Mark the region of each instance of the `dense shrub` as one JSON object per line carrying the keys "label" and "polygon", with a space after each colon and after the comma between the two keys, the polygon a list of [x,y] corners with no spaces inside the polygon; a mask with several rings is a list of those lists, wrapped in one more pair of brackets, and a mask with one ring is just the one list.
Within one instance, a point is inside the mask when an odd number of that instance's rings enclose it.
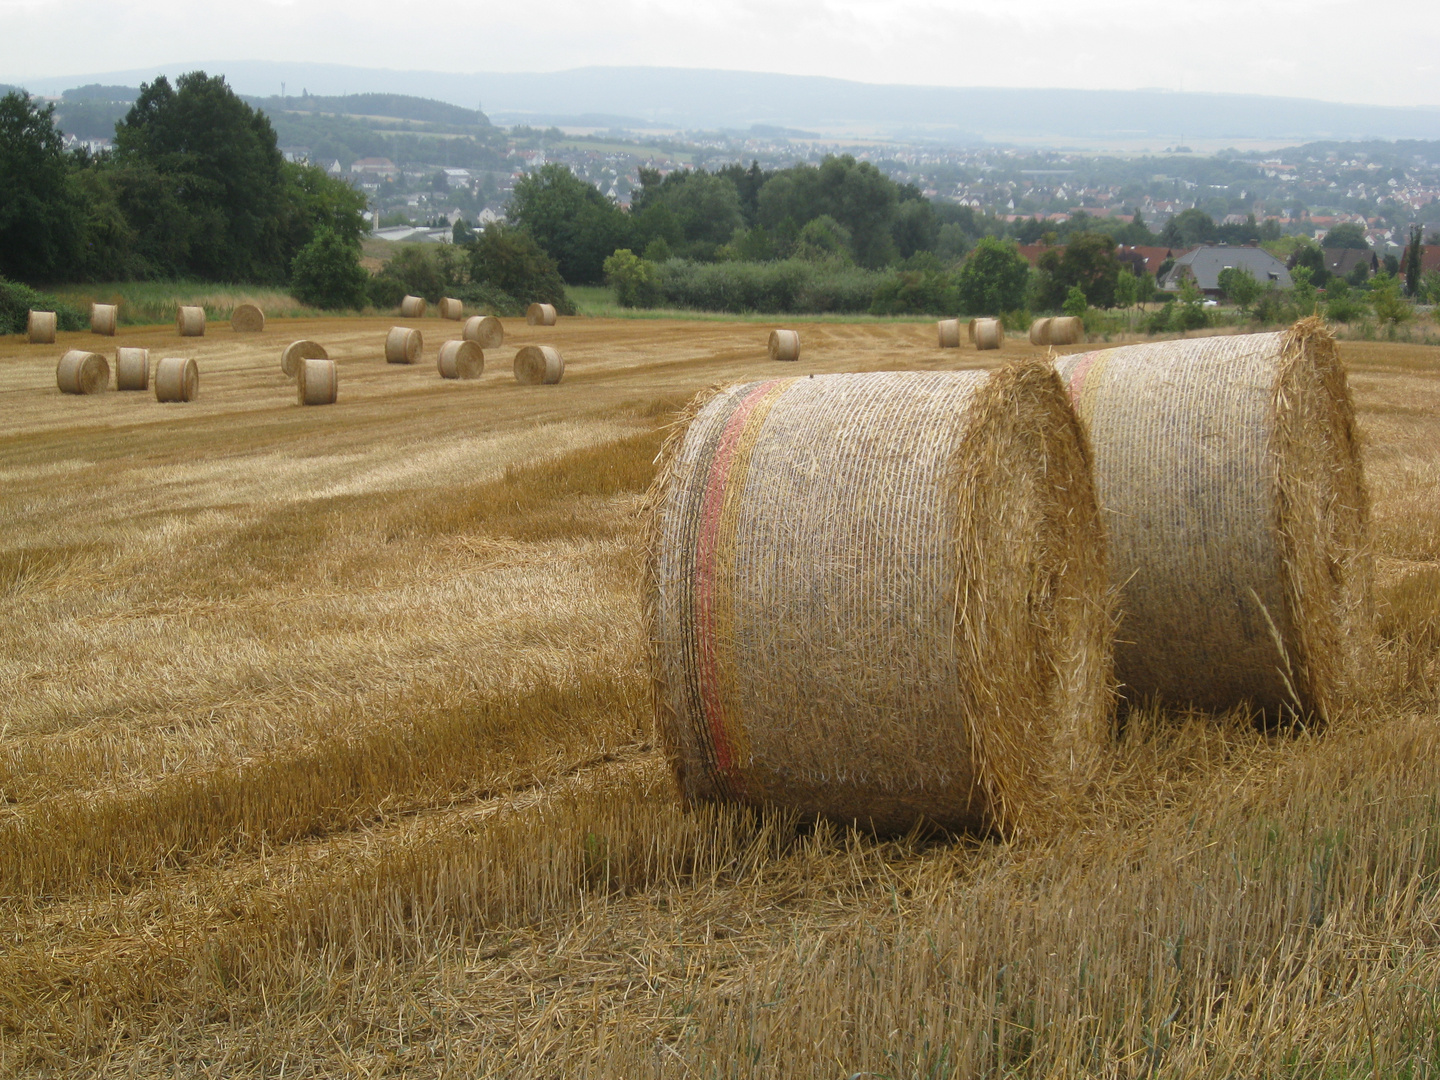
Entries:
{"label": "dense shrub", "polygon": [[88,326],[88,320],[82,312],[50,295],[38,292],[26,285],[0,278],[0,334],[25,333],[27,326],[27,317],[30,310],[54,311],[57,316],[57,325],[60,330],[70,331],[83,330]]}
{"label": "dense shrub", "polygon": [[880,282],[887,276],[881,272],[799,260],[764,263],[733,262],[706,264],[674,258],[656,267],[654,289],[661,306],[693,310],[733,313],[863,313],[869,311]]}
{"label": "dense shrub", "polygon": [[392,276],[381,273],[370,278],[366,285],[366,293],[369,304],[378,309],[386,309],[398,307],[407,291],[405,284]]}
{"label": "dense shrub", "polygon": [[360,264],[358,247],[344,239],[326,226],[319,226],[313,239],[298,252],[293,261],[291,275],[291,292],[301,303],[325,309],[361,308],[366,304],[369,275]]}

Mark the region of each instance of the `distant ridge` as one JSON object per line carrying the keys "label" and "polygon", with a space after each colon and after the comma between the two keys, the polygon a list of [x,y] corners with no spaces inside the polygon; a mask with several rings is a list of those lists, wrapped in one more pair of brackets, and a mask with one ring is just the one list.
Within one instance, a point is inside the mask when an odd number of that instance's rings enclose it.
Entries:
{"label": "distant ridge", "polygon": [[285,84],[287,95],[377,93],[415,95],[482,111],[498,124],[582,123],[587,119],[611,126],[749,131],[754,125],[802,129],[828,135],[884,136],[957,142],[1014,140],[1205,140],[1440,139],[1440,109],[1338,104],[1306,99],[1223,93],[935,87],[869,84],[831,78],[661,67],[591,67],[552,73],[441,73],[263,61],[199,62],[27,81],[30,92],[53,94],[86,83],[137,85],[162,73],[173,75],[196,68],[225,75],[242,94],[271,97]]}

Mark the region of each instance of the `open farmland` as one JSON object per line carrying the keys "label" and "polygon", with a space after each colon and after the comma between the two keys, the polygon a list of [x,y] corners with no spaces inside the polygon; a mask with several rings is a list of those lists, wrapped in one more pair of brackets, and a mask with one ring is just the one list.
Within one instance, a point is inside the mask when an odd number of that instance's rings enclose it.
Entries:
{"label": "open farmland", "polygon": [[[479,382],[440,381],[434,349],[461,326],[427,318],[421,365],[384,364],[385,319],[271,320],[263,334],[235,335],[222,323],[184,342],[169,328],[122,328],[118,339],[61,333],[59,345],[0,344],[0,1075],[519,1076],[1434,1075],[1440,1068],[1440,485],[1440,349],[1346,342],[1370,474],[1383,631],[1370,692],[1325,733],[1260,735],[1245,718],[1134,712],[1084,811],[1057,832],[1018,844],[914,837],[888,843],[770,815],[680,807],[651,735],[640,632],[636,514],[666,427],[692,393],[710,384],[822,371],[949,370],[1033,351],[1012,337],[1001,354],[936,349],[934,324],[801,323],[802,361],[770,364],[756,323],[568,319],[548,329],[510,321]],[[60,396],[54,362],[70,346],[112,353],[117,343],[200,360],[202,393],[194,404],[159,406],[151,393]],[[339,404],[299,409],[278,353],[295,338],[320,340],[340,366]],[[520,387],[509,374],[515,348],[553,343],[567,360],[560,386]]]}

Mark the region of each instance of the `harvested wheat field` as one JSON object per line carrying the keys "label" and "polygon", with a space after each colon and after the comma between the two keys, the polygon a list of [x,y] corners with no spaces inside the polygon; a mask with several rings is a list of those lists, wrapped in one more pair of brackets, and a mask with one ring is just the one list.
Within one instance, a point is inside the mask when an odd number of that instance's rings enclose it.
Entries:
{"label": "harvested wheat field", "polygon": [[[1360,699],[1343,704],[1325,731],[1264,732],[1243,716],[1133,710],[1077,807],[1038,835],[889,838],[721,804],[685,809],[654,740],[642,637],[639,513],[667,427],[698,389],[776,377],[755,324],[572,319],[547,328],[506,320],[506,346],[552,345],[566,356],[565,381],[541,390],[516,384],[504,363],[467,382],[384,362],[386,319],[270,320],[259,334],[218,327],[186,344],[204,374],[204,393],[180,410],[141,394],[62,395],[54,367],[67,348],[95,349],[93,334],[61,333],[55,346],[0,339],[0,1076],[817,1077],[1432,1075],[1440,1061],[1440,682],[1440,349],[1346,343],[1373,513],[1382,640]],[[1044,352],[1012,337],[1001,354],[938,348],[933,324],[806,324],[804,356],[782,374],[955,369]],[[304,409],[274,358],[295,339],[319,341],[338,365],[339,403]],[[115,345],[174,351],[174,327],[120,328]]]}

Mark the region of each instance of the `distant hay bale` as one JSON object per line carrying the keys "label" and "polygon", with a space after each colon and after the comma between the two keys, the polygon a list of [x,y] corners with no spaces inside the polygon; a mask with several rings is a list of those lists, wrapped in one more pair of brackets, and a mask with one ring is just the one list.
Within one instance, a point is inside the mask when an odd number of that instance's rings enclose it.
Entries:
{"label": "distant hay bale", "polygon": [[840,374],[745,383],[691,404],[692,420],[667,442],[647,501],[645,609],[657,727],[685,798],[778,806],[898,833],[922,818],[949,828],[1025,830],[1108,737],[1109,627],[1103,541],[1083,439],[1060,383],[1041,360],[985,372]]}
{"label": "distant hay bale", "polygon": [[474,341],[484,349],[497,348],[503,345],[504,339],[503,325],[499,319],[493,316],[474,316],[465,321],[463,333],[465,339]]}
{"label": "distant hay bale", "polygon": [[256,304],[239,304],[233,309],[230,322],[232,331],[250,333],[263,331],[265,326],[265,317],[263,312]]}
{"label": "distant hay bale", "polygon": [[297,397],[299,405],[306,406],[333,404],[337,399],[338,387],[337,364],[328,358],[307,356],[299,359],[297,369]]}
{"label": "distant hay bale", "polygon": [[1055,320],[1051,318],[1041,318],[1033,321],[1029,330],[1029,340],[1031,345],[1038,346],[1047,346],[1051,344],[1050,335],[1052,325]]}
{"label": "distant hay bale", "polygon": [[564,375],[564,362],[560,353],[552,347],[531,345],[521,348],[516,354],[513,367],[515,379],[523,385],[558,384]]}
{"label": "distant hay bale", "polygon": [[198,396],[199,386],[198,365],[193,358],[167,357],[159,360],[155,367],[154,382],[156,399],[160,402],[191,402]]}
{"label": "distant hay bale", "polygon": [[950,319],[937,322],[938,340],[938,348],[958,348],[960,341],[960,328],[961,324],[959,319]]}
{"label": "distant hay bale", "polygon": [[176,322],[178,334],[183,337],[200,337],[205,335],[206,318],[204,308],[198,306],[180,305],[177,310]]}
{"label": "distant hay bale", "polygon": [[971,344],[975,344],[975,325],[977,320],[972,318],[967,321],[966,327],[967,329],[967,339]]}
{"label": "distant hay bale", "polygon": [[974,340],[977,350],[987,350],[1000,349],[1004,341],[1004,330],[1003,325],[999,319],[983,318],[974,321]]}
{"label": "distant hay bale", "polygon": [[463,309],[463,303],[457,299],[446,297],[439,301],[439,314],[442,319],[459,321],[464,319]]}
{"label": "distant hay bale", "polygon": [[402,317],[409,318],[420,318],[424,316],[427,310],[427,303],[421,296],[407,295],[402,298],[400,310]]}
{"label": "distant hay bale", "polygon": [[27,317],[27,338],[30,344],[52,344],[56,342],[57,326],[57,316],[55,312],[29,310]]}
{"label": "distant hay bale", "polygon": [[1366,539],[1368,510],[1347,377],[1333,337],[1312,317],[1281,333],[1162,342],[1073,355],[1056,363],[1091,439],[1097,488],[1109,538],[1111,575],[1121,609],[1115,668],[1126,694],[1222,710],[1246,701],[1267,711],[1329,716],[1348,690],[1369,631],[1371,572]]}
{"label": "distant hay bale", "polygon": [[293,378],[298,377],[303,359],[328,359],[328,352],[323,345],[312,340],[303,339],[289,343],[282,352],[281,361],[281,372],[287,377]]}
{"label": "distant hay bale", "polygon": [[555,306],[544,303],[531,303],[527,309],[526,318],[528,325],[552,326],[556,325],[557,315]]}
{"label": "distant hay bale", "polygon": [[797,331],[785,329],[776,329],[769,332],[767,347],[769,358],[773,361],[798,361],[800,354],[800,339]]}
{"label": "distant hay bale", "polygon": [[118,305],[111,305],[92,303],[90,320],[92,333],[104,336],[116,336],[118,321]]}
{"label": "distant hay bale", "polygon": [[1082,319],[1075,316],[1059,316],[1050,320],[1048,344],[1053,345],[1067,345],[1079,343],[1084,339],[1084,324]]}
{"label": "distant hay bale", "polygon": [[115,373],[117,391],[144,391],[149,389],[150,381],[150,358],[148,349],[128,347],[117,348]]}
{"label": "distant hay bale", "polygon": [[79,350],[70,350],[63,355],[57,366],[57,386],[62,393],[75,394],[94,394],[108,390],[110,374],[108,362],[100,354]]}
{"label": "distant hay bale", "polygon": [[422,348],[422,338],[420,330],[404,327],[393,327],[388,332],[385,345],[385,356],[388,363],[414,364],[420,359]]}
{"label": "distant hay bale", "polygon": [[468,380],[480,378],[484,368],[484,357],[482,349],[476,342],[462,339],[449,341],[441,345],[438,353],[437,364],[440,376],[445,379],[455,379]]}

